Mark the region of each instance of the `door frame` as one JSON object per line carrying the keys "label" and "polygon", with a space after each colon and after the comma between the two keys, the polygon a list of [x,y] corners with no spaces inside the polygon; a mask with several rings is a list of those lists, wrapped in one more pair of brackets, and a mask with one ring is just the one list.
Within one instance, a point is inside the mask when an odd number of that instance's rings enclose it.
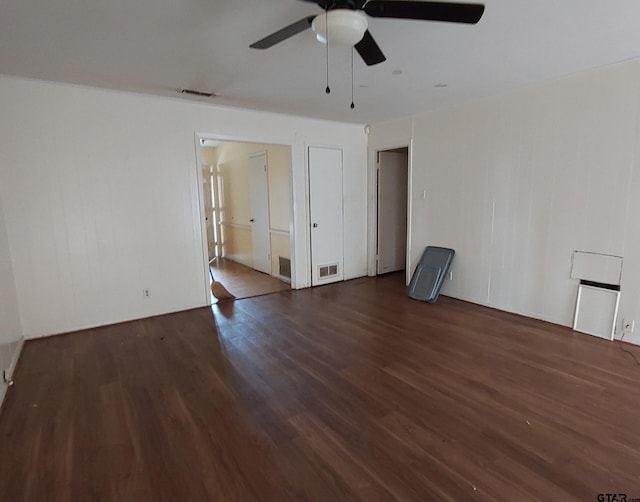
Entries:
{"label": "door frame", "polygon": [[202,169],[201,170],[202,158],[200,149],[202,145],[201,140],[210,140],[222,142],[236,142],[277,145],[289,147],[289,214],[289,229],[291,264],[291,286],[297,285],[295,245],[295,229],[296,225],[293,163],[295,146],[289,141],[270,138],[262,138],[224,135],[213,133],[203,133],[195,132],[194,137],[195,161],[195,180],[198,197],[193,210],[198,212],[200,220],[201,256],[202,263],[203,305],[211,305],[210,274],[209,268],[207,234],[205,215]]}
{"label": "door frame", "polygon": [[406,161],[402,167],[403,173],[406,177],[406,182],[401,186],[404,193],[405,201],[405,219],[404,224],[405,230],[404,234],[405,244],[405,254],[403,259],[404,265],[403,269],[406,271],[407,265],[406,247],[407,227],[406,229],[408,207],[407,203],[408,191],[408,148],[403,148],[399,149],[383,150],[378,150],[376,156],[377,156],[376,163],[376,183],[377,187],[376,194],[377,207],[376,220],[376,230],[377,234],[376,239],[376,275],[382,275],[387,272],[381,272],[381,246],[382,240],[380,235],[381,223],[381,217],[386,211],[386,207],[380,207],[380,199],[383,189],[380,182],[382,175],[381,162],[378,160],[382,153],[396,153],[400,154],[397,150],[406,150]]}
{"label": "door frame", "polygon": [[407,227],[405,263],[405,284],[409,284],[413,270],[411,258],[412,214],[411,209],[413,200],[412,193],[413,165],[413,139],[405,142],[381,143],[368,149],[368,193],[369,197],[368,224],[369,231],[368,246],[368,276],[377,276],[377,258],[378,224],[377,220],[378,210],[377,167],[377,156],[378,152],[403,148],[407,148],[408,153],[407,162]]}

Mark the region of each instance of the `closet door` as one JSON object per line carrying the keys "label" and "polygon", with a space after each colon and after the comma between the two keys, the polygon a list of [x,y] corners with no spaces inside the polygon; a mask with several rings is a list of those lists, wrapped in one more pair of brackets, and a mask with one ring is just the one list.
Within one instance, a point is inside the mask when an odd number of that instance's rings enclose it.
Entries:
{"label": "closet door", "polygon": [[249,156],[249,184],[251,215],[251,229],[253,257],[253,268],[267,274],[271,274],[270,245],[270,230],[267,167],[267,154],[265,152]]}
{"label": "closet door", "polygon": [[343,280],[343,256],[344,252],[343,239],[342,157],[342,149],[309,147],[308,152],[311,238],[311,248],[312,286],[320,285]]}

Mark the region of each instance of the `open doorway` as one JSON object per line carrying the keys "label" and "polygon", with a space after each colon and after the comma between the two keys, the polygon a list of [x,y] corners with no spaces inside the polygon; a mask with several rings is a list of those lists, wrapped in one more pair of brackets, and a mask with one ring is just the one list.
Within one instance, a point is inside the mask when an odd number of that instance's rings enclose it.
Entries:
{"label": "open doorway", "polygon": [[199,138],[198,145],[203,187],[204,225],[206,229],[209,266],[208,273],[212,304],[221,299],[249,297],[291,289],[292,251],[290,230],[292,226],[291,167],[291,146],[281,145],[219,140],[211,138]]}
{"label": "open doorway", "polygon": [[389,149],[376,152],[376,178],[377,208],[376,275],[407,270],[408,198],[409,162],[408,147]]}

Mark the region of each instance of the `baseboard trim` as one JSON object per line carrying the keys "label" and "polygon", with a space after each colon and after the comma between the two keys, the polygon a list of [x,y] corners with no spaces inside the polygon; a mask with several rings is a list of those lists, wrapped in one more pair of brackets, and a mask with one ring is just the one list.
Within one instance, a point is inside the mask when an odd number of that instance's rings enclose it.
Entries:
{"label": "baseboard trim", "polygon": [[2,413],[4,406],[4,400],[6,396],[8,388],[8,386],[6,383],[0,382],[0,414]]}
{"label": "baseboard trim", "polygon": [[283,276],[283,275],[276,274],[272,276],[275,278],[276,278],[281,281],[286,283],[291,284],[291,278]]}
{"label": "baseboard trim", "polygon": [[9,365],[3,372],[3,376],[4,382],[10,385],[13,383],[13,374],[17,365],[23,346],[24,346],[25,338],[21,337],[18,342],[18,344],[13,354]]}
{"label": "baseboard trim", "polygon": [[0,384],[0,414],[2,411],[8,388],[13,384],[13,374],[17,365],[26,338],[21,337],[12,355],[9,366],[3,370],[3,380]]}

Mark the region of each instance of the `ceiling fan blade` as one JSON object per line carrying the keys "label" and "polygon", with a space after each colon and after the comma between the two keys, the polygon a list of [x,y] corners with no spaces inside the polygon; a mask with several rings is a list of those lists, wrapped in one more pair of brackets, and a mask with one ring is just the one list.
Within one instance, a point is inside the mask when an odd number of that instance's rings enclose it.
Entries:
{"label": "ceiling fan blade", "polygon": [[336,0],[299,0],[306,3],[313,3],[315,4],[323,10],[325,10],[333,8],[337,8]]}
{"label": "ceiling fan blade", "polygon": [[485,8],[484,4],[438,2],[406,0],[371,0],[364,5],[364,10],[369,16],[376,17],[408,19],[453,22],[474,24],[478,22],[482,16]]}
{"label": "ceiling fan blade", "polygon": [[370,66],[384,62],[386,58],[368,30],[364,34],[362,40],[355,45],[355,48],[367,65]]}
{"label": "ceiling fan blade", "polygon": [[313,20],[316,16],[308,16],[281,29],[250,45],[250,48],[259,49],[266,49],[295,35],[309,28]]}

